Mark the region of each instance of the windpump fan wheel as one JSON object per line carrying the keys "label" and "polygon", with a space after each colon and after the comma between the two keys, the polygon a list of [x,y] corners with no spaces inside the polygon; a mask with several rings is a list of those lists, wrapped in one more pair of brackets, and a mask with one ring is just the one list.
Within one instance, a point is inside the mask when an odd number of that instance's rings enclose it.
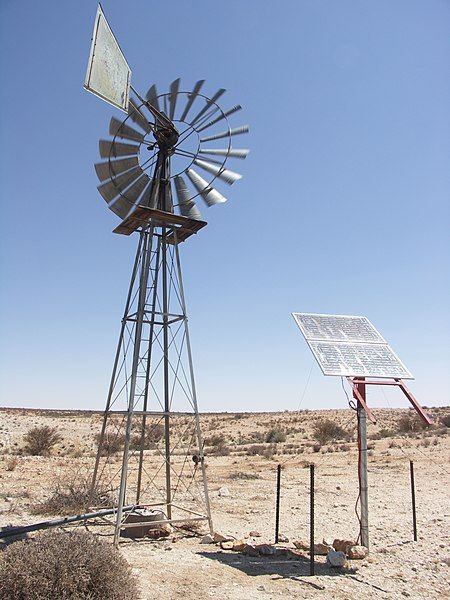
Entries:
{"label": "windpump fan wheel", "polygon": [[202,220],[196,201],[200,197],[209,206],[225,202],[227,198],[215,187],[224,184],[231,185],[242,177],[238,172],[224,167],[229,159],[246,159],[249,149],[234,148],[232,144],[236,137],[248,133],[248,125],[232,127],[228,119],[241,110],[241,105],[236,105],[224,111],[217,102],[226,91],[222,88],[210,97],[201,93],[205,80],[199,80],[190,91],[180,91],[180,78],[171,83],[169,93],[159,94],[153,84],[146,94],[146,98],[130,99],[127,117],[122,121],[114,117],[110,121],[109,131],[111,139],[99,141],[100,156],[104,161],[96,164],[95,169],[100,182],[98,189],[111,210],[123,220],[130,216],[139,205],[178,213],[185,217]]}

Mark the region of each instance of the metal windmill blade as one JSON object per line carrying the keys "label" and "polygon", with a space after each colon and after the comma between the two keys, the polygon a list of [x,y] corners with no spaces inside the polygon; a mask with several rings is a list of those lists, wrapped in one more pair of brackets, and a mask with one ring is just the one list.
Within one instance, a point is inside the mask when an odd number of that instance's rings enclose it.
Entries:
{"label": "metal windmill blade", "polygon": [[192,183],[202,198],[206,203],[210,207],[216,204],[223,203],[228,200],[214,188],[193,169],[189,168],[186,173]]}
{"label": "metal windmill blade", "polygon": [[99,192],[108,203],[119,195],[133,182],[141,176],[143,172],[140,167],[135,167],[135,168],[107,181],[99,186],[98,187]]}
{"label": "metal windmill blade", "polygon": [[151,106],[152,106],[159,111],[160,110],[158,96],[156,85],[152,85],[149,89],[146,94],[146,98]]}
{"label": "metal windmill blade", "polygon": [[116,157],[120,156],[137,155],[139,152],[139,145],[129,144],[119,142],[115,141],[105,140],[100,140],[99,145],[100,157],[105,158]]}
{"label": "metal windmill blade", "polygon": [[217,134],[206,137],[200,139],[200,142],[204,142],[209,141],[225,138],[238,135],[244,134],[249,132],[249,125],[245,125],[235,128],[234,128],[229,131],[224,131]]}
{"label": "metal windmill blade", "polygon": [[194,125],[207,111],[225,92],[226,90],[222,88],[215,93],[212,98],[207,100],[204,107],[200,110],[198,114],[190,121],[190,125]]}
{"label": "metal windmill blade", "polygon": [[169,118],[173,120],[174,118],[177,99],[180,83],[180,78],[174,80],[171,85],[170,87],[169,102]]}
{"label": "metal windmill blade", "polygon": [[191,199],[191,195],[187,186],[182,176],[178,174],[175,178],[175,186],[180,212],[182,215],[192,219],[201,220],[202,217],[194,200]]}
{"label": "metal windmill blade", "polygon": [[105,181],[103,180],[109,179],[123,172],[138,166],[138,157],[132,157],[113,161],[109,161],[98,163],[94,165],[97,175],[100,181]]}
{"label": "metal windmill blade", "polygon": [[206,171],[211,173],[225,182],[230,185],[242,178],[242,175],[231,170],[225,169],[207,161],[202,160],[198,159],[194,159],[194,163]]}
{"label": "metal windmill blade", "polygon": [[200,132],[214,125],[222,120],[227,117],[242,109],[241,105],[236,105],[224,113],[220,115],[214,119],[210,121],[201,127],[197,128],[197,132]]}
{"label": "metal windmill blade", "polygon": [[144,141],[144,135],[131,127],[120,121],[114,117],[111,118],[109,132],[112,136],[116,136],[127,139],[142,142]]}
{"label": "metal windmill blade", "polygon": [[203,154],[215,156],[220,156],[236,158],[241,159],[245,159],[248,155],[250,151],[247,149],[214,149],[205,148],[199,150],[199,154]]}
{"label": "metal windmill blade", "polygon": [[200,92],[202,87],[206,80],[200,80],[196,82],[196,83],[191,93],[189,94],[188,99],[182,114],[180,118],[181,121],[185,121],[191,107]]}

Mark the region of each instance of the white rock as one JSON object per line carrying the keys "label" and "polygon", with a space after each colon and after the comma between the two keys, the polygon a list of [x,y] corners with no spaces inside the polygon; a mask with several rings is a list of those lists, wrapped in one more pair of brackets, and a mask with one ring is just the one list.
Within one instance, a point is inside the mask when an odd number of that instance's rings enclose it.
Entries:
{"label": "white rock", "polygon": [[230,493],[228,488],[226,487],[221,487],[218,491],[218,495],[221,497],[226,497],[230,496]]}
{"label": "white rock", "polygon": [[327,562],[333,567],[341,567],[345,566],[346,562],[346,556],[344,552],[331,550],[328,554],[327,557]]}

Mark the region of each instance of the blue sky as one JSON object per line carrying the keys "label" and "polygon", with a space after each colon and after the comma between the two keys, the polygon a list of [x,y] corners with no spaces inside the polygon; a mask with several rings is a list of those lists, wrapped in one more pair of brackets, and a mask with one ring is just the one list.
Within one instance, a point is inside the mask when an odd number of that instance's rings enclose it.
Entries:
{"label": "blue sky", "polygon": [[[245,140],[252,152],[240,168],[245,178],[230,189],[228,203],[203,212],[209,226],[181,247],[200,406],[202,410],[277,410],[301,408],[345,407],[346,401],[338,379],[322,377],[289,313],[296,311],[367,315],[417,378],[410,387],[424,406],[449,404],[449,294],[450,4],[435,0],[309,1],[229,0],[222,4],[203,1],[103,1],[103,7],[133,70],[133,85],[143,93],[154,82],[162,92],[179,75],[186,88],[204,77],[206,93],[225,86],[224,106],[242,103],[252,132]],[[0,7],[0,54],[2,78],[1,145],[2,216],[1,255],[1,404],[8,406],[103,408],[136,239],[111,234],[118,220],[106,207],[96,189],[97,181],[92,164],[98,160],[97,139],[105,136],[113,108],[82,90],[97,2],[1,0]],[[376,389],[368,395],[371,405],[407,406],[400,396]]]}

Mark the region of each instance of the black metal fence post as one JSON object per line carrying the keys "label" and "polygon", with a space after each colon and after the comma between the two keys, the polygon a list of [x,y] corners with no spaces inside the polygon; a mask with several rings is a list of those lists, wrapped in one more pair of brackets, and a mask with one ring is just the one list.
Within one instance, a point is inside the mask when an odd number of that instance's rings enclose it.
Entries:
{"label": "black metal fence post", "polygon": [[315,570],[314,537],[314,477],[315,465],[310,463],[310,575],[315,575]]}
{"label": "black metal fence post", "polygon": [[414,471],[414,467],[413,462],[414,461],[410,460],[410,475],[411,491],[412,503],[413,525],[413,531],[414,541],[417,541],[417,530],[416,507],[415,488]]}
{"label": "black metal fence post", "polygon": [[277,464],[277,472],[276,495],[276,505],[275,528],[275,543],[278,543],[279,539],[279,529],[280,507],[280,500],[281,478],[281,464]]}

